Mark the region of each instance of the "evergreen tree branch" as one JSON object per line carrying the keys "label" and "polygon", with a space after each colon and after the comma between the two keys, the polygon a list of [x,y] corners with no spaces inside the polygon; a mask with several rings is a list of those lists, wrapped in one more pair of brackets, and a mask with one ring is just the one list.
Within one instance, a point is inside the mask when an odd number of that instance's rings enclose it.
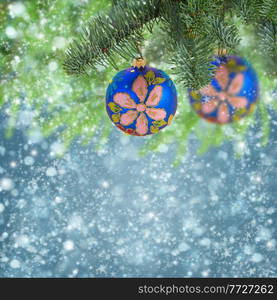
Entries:
{"label": "evergreen tree branch", "polygon": [[137,1],[131,0],[129,1],[117,1],[107,15],[99,15],[95,17],[83,31],[78,41],[74,41],[67,52],[64,64],[64,68],[68,74],[80,74],[85,72],[88,66],[94,68],[98,65],[106,65],[111,64],[116,67],[113,57],[117,54],[123,57],[134,57],[139,55],[139,50],[137,46],[142,39],[141,33],[144,25],[153,22],[160,17],[161,0],[157,0]]}
{"label": "evergreen tree branch", "polygon": [[260,37],[261,43],[261,47],[264,53],[273,57],[277,57],[277,0],[232,0],[232,4],[235,10],[235,14],[241,18],[246,24],[253,24],[256,28],[256,34]]}
{"label": "evergreen tree branch", "polygon": [[224,19],[223,21],[221,17],[212,17],[210,23],[212,28],[211,33],[210,31],[212,37],[218,44],[218,48],[225,49],[230,51],[234,51],[238,45],[240,41],[238,37],[238,32],[237,27],[233,24],[228,24]]}
{"label": "evergreen tree branch", "polygon": [[222,49],[231,50],[235,49],[239,42],[237,29],[235,25],[225,20],[224,9],[225,2],[220,0],[216,1],[193,0],[189,0],[185,2],[168,2],[164,7],[165,11],[162,18],[164,31],[166,32],[169,39],[168,43],[170,62],[173,66],[173,71],[177,76],[179,81],[182,81],[185,86],[194,89],[199,89],[208,83],[213,74],[213,66],[210,64],[213,59],[214,51]]}
{"label": "evergreen tree branch", "polygon": [[171,63],[174,64],[173,73],[177,75],[179,80],[186,86],[194,89],[198,89],[208,83],[213,74],[213,68],[211,64],[212,56],[212,48],[210,44],[206,40],[200,39],[189,40],[185,40],[176,44],[175,47],[175,55],[171,59]]}
{"label": "evergreen tree branch", "polygon": [[200,0],[193,1],[189,0],[184,3],[182,2],[168,2],[164,7],[164,11],[162,19],[163,25],[163,30],[166,32],[168,40],[167,44],[168,46],[169,57],[168,61],[173,67],[172,72],[177,75],[178,80],[182,82],[187,87],[194,88],[196,89],[202,86],[208,82],[212,75],[211,63],[210,65],[212,49],[210,40],[207,40],[203,34],[203,27],[201,32],[200,28],[207,19],[201,17],[206,7],[205,2],[206,1]]}
{"label": "evergreen tree branch", "polygon": [[273,23],[277,24],[277,1],[275,0],[262,0],[258,8],[259,13],[262,18],[267,20]]}
{"label": "evergreen tree branch", "polygon": [[239,17],[247,24],[249,24],[257,20],[259,14],[258,11],[259,6],[263,0],[231,0],[230,2],[230,6],[233,11],[233,15],[237,15]]}
{"label": "evergreen tree branch", "polygon": [[269,21],[270,22],[265,22],[259,25],[258,32],[259,35],[261,39],[262,48],[266,53],[272,57],[277,57],[277,24],[274,23]]}

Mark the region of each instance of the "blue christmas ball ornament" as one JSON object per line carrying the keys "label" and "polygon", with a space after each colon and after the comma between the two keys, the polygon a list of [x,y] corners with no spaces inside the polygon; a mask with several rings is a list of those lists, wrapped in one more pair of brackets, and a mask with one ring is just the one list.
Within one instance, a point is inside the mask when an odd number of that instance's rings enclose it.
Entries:
{"label": "blue christmas ball ornament", "polygon": [[259,82],[255,71],[251,65],[243,58],[236,56],[222,56],[217,58],[211,63],[216,67],[214,76],[209,85],[199,90],[189,90],[189,94],[190,102],[193,108],[200,116],[208,121],[220,124],[224,124],[239,120],[247,115],[254,110],[258,98],[259,90]]}
{"label": "blue christmas ball ornament", "polygon": [[167,74],[160,70],[146,66],[134,66],[118,73],[110,83],[106,93],[106,110],[112,122],[121,130],[130,135],[143,136],[156,133],[171,123],[176,111],[177,105],[177,92],[174,84]]}

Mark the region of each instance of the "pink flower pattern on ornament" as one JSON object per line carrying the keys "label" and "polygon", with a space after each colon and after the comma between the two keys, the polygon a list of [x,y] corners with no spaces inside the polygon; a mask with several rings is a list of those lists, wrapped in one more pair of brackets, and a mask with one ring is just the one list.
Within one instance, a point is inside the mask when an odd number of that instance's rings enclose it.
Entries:
{"label": "pink flower pattern on ornament", "polygon": [[113,99],[116,104],[123,108],[130,109],[125,113],[120,116],[120,124],[124,126],[128,126],[136,121],[136,130],[135,130],[138,135],[143,135],[147,134],[148,130],[148,121],[146,115],[152,119],[158,121],[162,120],[166,117],[166,113],[164,109],[154,107],[158,105],[161,99],[162,95],[162,86],[156,85],[151,91],[147,98],[148,86],[146,79],[140,74],[134,82],[132,86],[132,91],[136,94],[140,101],[139,105],[134,101],[128,93],[120,92],[116,93]]}
{"label": "pink flower pattern on ornament", "polygon": [[212,112],[218,108],[217,118],[218,122],[223,124],[229,122],[230,118],[229,110],[227,102],[232,106],[237,109],[244,108],[247,106],[247,98],[245,97],[237,96],[241,89],[243,85],[244,76],[242,73],[238,73],[232,80],[229,85],[229,72],[226,66],[222,65],[216,70],[215,78],[219,84],[221,88],[220,92],[216,91],[216,90],[211,84],[201,89],[200,92],[202,95],[211,97],[208,101],[202,104],[202,113],[207,114]]}

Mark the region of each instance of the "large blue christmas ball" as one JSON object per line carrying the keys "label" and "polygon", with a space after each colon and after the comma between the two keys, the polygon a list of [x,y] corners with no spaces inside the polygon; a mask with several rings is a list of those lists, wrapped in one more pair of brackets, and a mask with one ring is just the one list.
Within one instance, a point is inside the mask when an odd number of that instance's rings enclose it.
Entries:
{"label": "large blue christmas ball", "polygon": [[215,67],[215,74],[209,85],[199,90],[189,90],[189,94],[190,102],[193,108],[200,116],[208,121],[220,124],[224,124],[239,120],[253,111],[258,98],[259,88],[258,79],[255,71],[251,65],[243,58],[236,56],[222,56],[217,58],[212,63]]}
{"label": "large blue christmas ball", "polygon": [[106,95],[106,110],[112,122],[121,130],[130,135],[143,136],[159,132],[163,128],[170,124],[175,114],[177,106],[177,92],[174,84],[166,73],[157,69],[146,66],[144,67],[132,67],[117,73],[109,85]]}

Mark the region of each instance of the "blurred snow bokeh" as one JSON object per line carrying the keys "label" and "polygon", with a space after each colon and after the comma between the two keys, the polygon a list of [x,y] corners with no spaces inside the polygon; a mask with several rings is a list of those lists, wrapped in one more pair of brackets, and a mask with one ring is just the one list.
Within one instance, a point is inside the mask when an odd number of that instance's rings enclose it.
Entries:
{"label": "blurred snow bokeh", "polygon": [[95,151],[93,143],[86,147],[79,146],[77,140],[63,158],[55,158],[64,150],[61,142],[53,137],[49,139],[28,139],[18,130],[10,141],[5,139],[2,125],[0,147],[0,277],[134,277],[138,276],[185,277],[260,277],[277,276],[276,237],[276,197],[277,193],[276,180],[276,124],[273,123],[269,146],[260,147],[255,129],[251,131],[245,143],[250,151],[240,159],[235,158],[231,143],[212,149],[205,156],[196,156],[194,140],[181,166],[176,168],[171,166],[174,155],[174,145],[162,147],[160,153],[150,154],[142,158],[137,153],[143,143],[142,139],[125,136],[115,128],[108,143],[102,149]]}

